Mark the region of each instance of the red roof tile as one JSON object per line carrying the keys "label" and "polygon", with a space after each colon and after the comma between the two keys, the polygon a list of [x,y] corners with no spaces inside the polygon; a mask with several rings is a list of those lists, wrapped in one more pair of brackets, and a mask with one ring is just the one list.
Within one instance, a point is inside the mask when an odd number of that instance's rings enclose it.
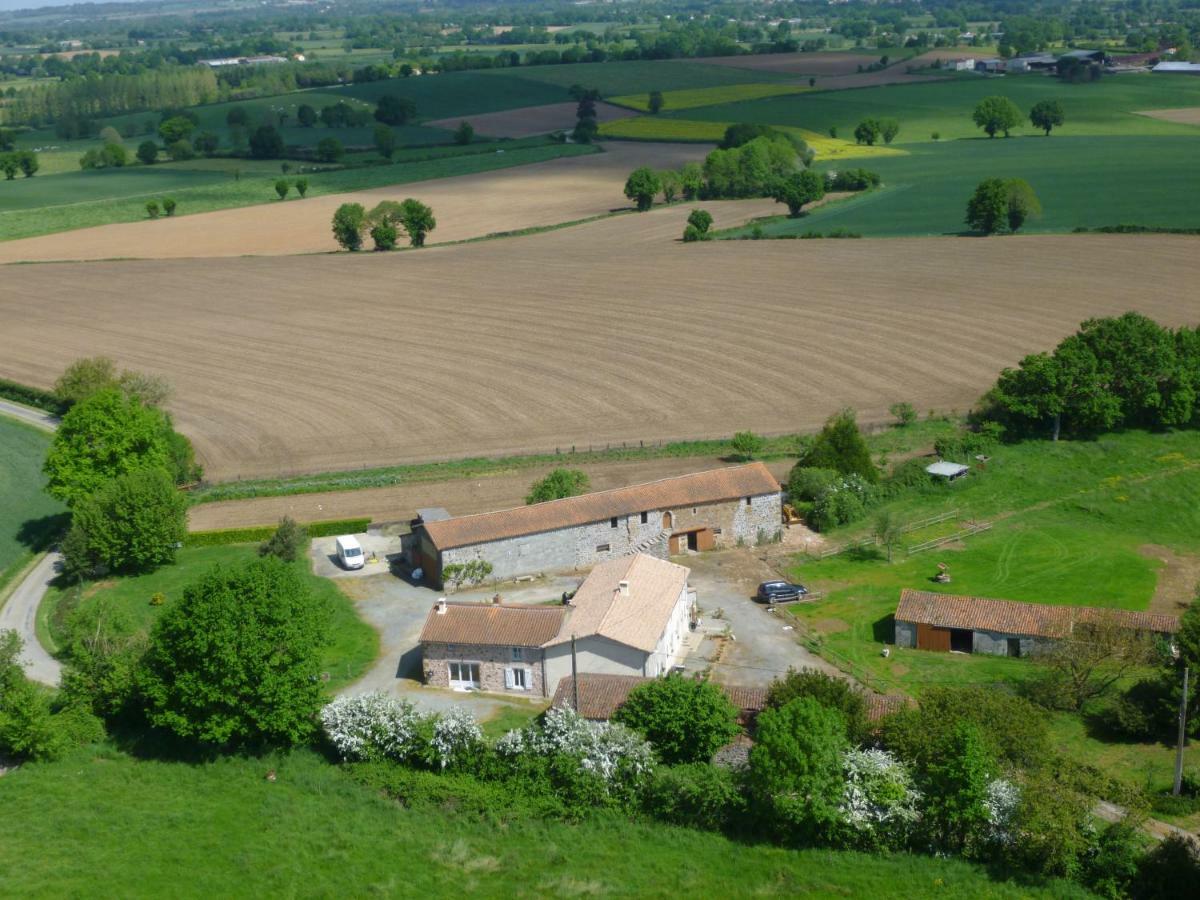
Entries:
{"label": "red roof tile", "polygon": [[757,463],[706,471],[637,485],[493,512],[459,517],[427,523],[422,527],[439,551],[580,525],[652,510],[666,510],[745,497],[778,493],[781,487],[764,464]]}
{"label": "red roof tile", "polygon": [[904,589],[895,615],[896,620],[949,628],[990,631],[1001,633],[1060,639],[1070,634],[1075,624],[1108,620],[1130,629],[1160,633],[1173,633],[1178,630],[1179,620],[1176,616],[1100,608],[1047,605]]}
{"label": "red roof tile", "polygon": [[[584,718],[596,720],[609,720],[626,700],[635,686],[653,680],[642,676],[582,673],[579,676],[579,712]],[[717,684],[743,716],[752,716],[763,709],[765,705],[767,689],[762,687],[725,685]],[[552,707],[573,707],[573,677],[567,676],[560,680],[552,703]]]}
{"label": "red roof tile", "polygon": [[540,647],[557,635],[567,611],[564,606],[459,602],[447,602],[444,612],[438,613],[439,604],[435,604],[428,615],[419,639],[421,643],[438,643],[495,646]]}

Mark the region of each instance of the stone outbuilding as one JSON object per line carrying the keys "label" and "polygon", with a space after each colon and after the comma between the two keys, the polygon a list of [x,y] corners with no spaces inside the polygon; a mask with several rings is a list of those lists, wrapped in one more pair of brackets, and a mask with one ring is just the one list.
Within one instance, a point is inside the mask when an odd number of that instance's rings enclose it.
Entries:
{"label": "stone outbuilding", "polygon": [[572,673],[572,643],[578,673],[655,677],[667,673],[687,655],[685,641],[695,607],[695,596],[688,586],[689,569],[642,553],[597,565],[568,603],[549,605],[455,602],[439,599],[429,613],[420,637],[425,683],[455,689],[518,693],[543,697],[553,696],[561,680]]}
{"label": "stone outbuilding", "polygon": [[903,589],[895,617],[895,642],[896,646],[947,652],[984,653],[1011,657],[1027,656],[1069,636],[1077,625],[1110,623],[1136,631],[1169,636],[1178,630],[1179,620],[1176,616],[1102,608],[1037,604]]}
{"label": "stone outbuilding", "polygon": [[427,583],[441,586],[445,567],[483,559],[492,566],[491,577],[499,581],[548,572],[570,572],[639,552],[662,558],[695,550],[707,550],[740,544],[753,545],[778,538],[782,527],[781,487],[763,463],[751,463],[494,512],[439,520],[417,520],[407,551],[413,567],[420,568]]}

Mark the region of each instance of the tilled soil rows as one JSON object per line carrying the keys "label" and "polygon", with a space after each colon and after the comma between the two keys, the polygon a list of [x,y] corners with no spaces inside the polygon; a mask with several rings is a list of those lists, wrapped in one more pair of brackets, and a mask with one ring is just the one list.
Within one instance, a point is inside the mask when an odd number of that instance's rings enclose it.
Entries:
{"label": "tilled soil rows", "polygon": [[[185,261],[156,260],[9,267],[0,294],[0,376],[45,387],[75,358],[106,353],[124,367],[165,375],[176,387],[171,409],[215,481],[468,456],[563,450],[613,443],[725,436],[743,428],[777,434],[815,428],[838,407],[854,406],[865,419],[884,419],[888,405],[907,400],[921,409],[966,410],[1005,367],[1053,345],[1086,318],[1137,309],[1170,325],[1196,321],[1196,305],[1174,288],[1195,281],[1195,240],[1176,236],[1088,235],[975,238],[678,243],[688,205],[525,237],[400,253]],[[723,225],[771,210],[769,201],[705,204]]]}

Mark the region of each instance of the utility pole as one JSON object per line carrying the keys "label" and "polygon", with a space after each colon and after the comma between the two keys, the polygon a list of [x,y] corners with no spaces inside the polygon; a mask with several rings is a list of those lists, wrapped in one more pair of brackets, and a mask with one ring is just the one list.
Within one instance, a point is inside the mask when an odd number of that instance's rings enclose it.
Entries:
{"label": "utility pole", "polygon": [[1189,667],[1185,664],[1183,672],[1183,687],[1178,718],[1179,722],[1173,789],[1173,796],[1180,796],[1182,783],[1183,759],[1184,747],[1186,739],[1186,727],[1188,692],[1189,676]]}
{"label": "utility pole", "polygon": [[573,705],[574,711],[578,714],[580,710],[579,705],[578,679],[576,653],[576,637],[574,632],[571,637],[571,661],[572,677]]}

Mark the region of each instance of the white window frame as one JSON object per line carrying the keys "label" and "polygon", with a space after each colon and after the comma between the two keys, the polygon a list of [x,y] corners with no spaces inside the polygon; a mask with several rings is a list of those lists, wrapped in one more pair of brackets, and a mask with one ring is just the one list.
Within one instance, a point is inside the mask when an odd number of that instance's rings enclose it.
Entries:
{"label": "white window frame", "polygon": [[[480,689],[482,685],[482,663],[477,661],[463,660],[447,661],[448,684],[451,688],[464,689]],[[455,667],[458,667],[458,675],[463,674],[463,667],[467,667],[467,674],[477,676],[472,679],[465,680],[454,677]]]}
{"label": "white window frame", "polygon": [[524,662],[524,648],[520,647],[511,647],[511,661],[516,662]]}
{"label": "white window frame", "polygon": [[505,689],[526,692],[531,691],[532,675],[531,668],[520,666],[514,666],[505,668]]}

